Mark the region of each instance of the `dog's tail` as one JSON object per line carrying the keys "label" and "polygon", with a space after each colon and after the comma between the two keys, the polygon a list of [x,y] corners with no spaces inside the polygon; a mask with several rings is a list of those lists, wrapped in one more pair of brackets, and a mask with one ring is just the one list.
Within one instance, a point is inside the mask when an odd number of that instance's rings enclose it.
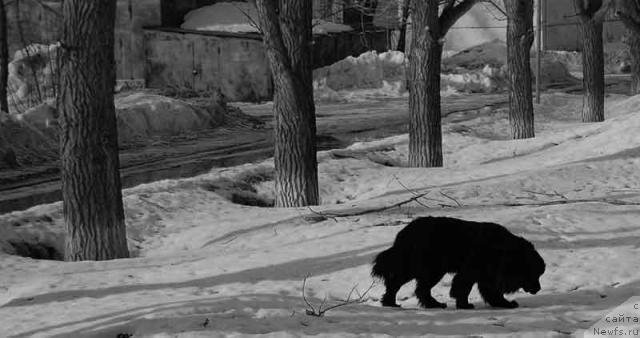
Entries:
{"label": "dog's tail", "polygon": [[398,268],[397,263],[400,262],[399,251],[394,247],[392,247],[384,251],[383,251],[377,255],[373,262],[373,268],[372,266],[371,276],[385,279],[389,273],[393,272],[394,270]]}

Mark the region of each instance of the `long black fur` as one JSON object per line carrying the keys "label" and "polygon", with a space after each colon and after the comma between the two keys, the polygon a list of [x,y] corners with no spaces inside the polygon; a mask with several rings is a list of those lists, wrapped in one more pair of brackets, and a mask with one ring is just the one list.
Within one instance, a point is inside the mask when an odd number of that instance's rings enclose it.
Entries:
{"label": "long black fur", "polygon": [[539,277],[545,272],[545,262],[529,241],[513,234],[500,224],[474,222],[454,218],[440,217],[425,217],[416,219],[399,232],[392,247],[382,252],[375,258],[371,274],[384,280],[386,291],[382,299],[383,306],[399,306],[396,302],[396,295],[401,286],[414,279],[417,283],[415,292],[421,306],[427,308],[445,308],[446,304],[436,301],[431,295],[431,288],[437,284],[446,273],[455,273],[449,295],[455,299],[457,308],[470,310],[474,306],[468,302],[468,295],[476,282],[481,295],[485,302],[494,307],[509,308],[518,308],[518,302],[506,300],[503,295],[513,293],[521,288],[530,293],[535,294],[540,290]]}

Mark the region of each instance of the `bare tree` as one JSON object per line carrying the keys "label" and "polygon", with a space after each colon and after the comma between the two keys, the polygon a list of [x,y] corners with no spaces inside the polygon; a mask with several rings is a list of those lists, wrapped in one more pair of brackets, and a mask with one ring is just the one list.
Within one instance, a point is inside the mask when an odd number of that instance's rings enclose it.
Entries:
{"label": "bare tree", "polygon": [[60,90],[57,103],[60,114],[60,127],[62,188],[64,220],[67,232],[65,259],[70,261],[83,260],[104,260],[128,257],[119,168],[116,121],[113,89],[115,84],[114,31],[116,8],[116,0],[89,1],[83,0],[65,0],[63,6],[63,29],[60,77]]}
{"label": "bare tree", "polygon": [[442,148],[440,80],[442,54],[445,35],[455,22],[476,4],[480,0],[422,0],[413,2],[411,7],[412,35],[409,57],[409,69],[408,76],[410,120],[409,125],[409,166],[416,167],[439,167],[443,165]]}
{"label": "bare tree", "polygon": [[614,5],[616,16],[620,18],[629,32],[627,40],[627,44],[629,45],[632,65],[631,74],[632,74],[631,95],[640,94],[640,0],[615,0]]}
{"label": "bare tree", "polygon": [[8,51],[7,25],[7,15],[4,0],[0,0],[0,114],[7,114],[9,111],[7,95],[8,77],[9,49]]}
{"label": "bare tree", "polygon": [[258,10],[260,25],[272,72],[274,84],[274,102],[273,109],[275,117],[275,150],[274,154],[275,170],[275,186],[276,194],[275,203],[277,207],[288,207],[316,205],[319,201],[316,149],[316,129],[315,106],[313,97],[311,51],[312,41],[312,0],[254,0]]}
{"label": "bare tree", "polygon": [[582,38],[583,84],[584,89],[584,106],[582,112],[582,122],[597,122],[604,121],[604,98],[605,90],[604,67],[603,32],[603,22],[610,6],[608,0],[573,0],[581,26]]}
{"label": "bare tree", "polygon": [[534,40],[533,23],[533,0],[504,0],[505,11],[507,15],[507,59],[509,79],[509,104],[510,108],[509,119],[513,139],[534,138],[534,119],[532,89],[532,78],[530,60],[530,51]]}

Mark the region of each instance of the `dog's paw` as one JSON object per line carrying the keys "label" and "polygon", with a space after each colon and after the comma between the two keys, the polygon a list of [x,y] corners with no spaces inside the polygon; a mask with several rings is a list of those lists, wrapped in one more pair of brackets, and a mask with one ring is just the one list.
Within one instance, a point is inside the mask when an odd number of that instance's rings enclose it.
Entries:
{"label": "dog's paw", "polygon": [[459,309],[473,309],[476,307],[473,304],[469,303],[456,303],[456,308]]}
{"label": "dog's paw", "polygon": [[492,307],[501,308],[511,309],[518,308],[519,306],[519,304],[515,301],[509,301],[505,300],[503,301],[492,305]]}
{"label": "dog's paw", "polygon": [[399,308],[402,307],[398,304],[394,302],[383,302],[385,301],[381,302],[382,306],[387,307],[395,307]]}
{"label": "dog's paw", "polygon": [[433,302],[428,302],[424,303],[420,302],[421,307],[425,308],[426,309],[430,309],[437,308],[444,309],[448,306],[447,305],[446,303],[442,303],[435,301],[431,301]]}

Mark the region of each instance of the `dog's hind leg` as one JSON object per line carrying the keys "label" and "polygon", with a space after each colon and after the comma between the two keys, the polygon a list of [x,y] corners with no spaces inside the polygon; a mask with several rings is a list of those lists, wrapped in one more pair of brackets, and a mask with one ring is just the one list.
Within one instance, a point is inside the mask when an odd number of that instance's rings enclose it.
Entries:
{"label": "dog's hind leg", "polygon": [[415,292],[420,304],[424,308],[446,308],[446,304],[438,302],[437,300],[432,297],[431,292],[432,287],[434,286],[441,280],[445,273],[443,272],[436,272],[430,271],[424,275],[416,278],[417,282],[417,286]]}
{"label": "dog's hind leg", "polygon": [[382,298],[381,302],[383,306],[394,307],[401,307],[396,302],[396,295],[400,288],[407,282],[407,280],[403,280],[396,278],[390,277],[384,279],[386,291]]}
{"label": "dog's hind leg", "polygon": [[452,284],[450,291],[450,296],[456,300],[456,307],[459,309],[472,309],[475,307],[468,302],[468,297],[474,284],[475,284],[475,280],[468,275],[463,272],[456,274],[453,279]]}
{"label": "dog's hind leg", "polygon": [[516,308],[520,305],[515,301],[509,301],[504,298],[503,294],[494,287],[479,281],[478,288],[482,297],[489,305],[493,307],[504,308]]}

